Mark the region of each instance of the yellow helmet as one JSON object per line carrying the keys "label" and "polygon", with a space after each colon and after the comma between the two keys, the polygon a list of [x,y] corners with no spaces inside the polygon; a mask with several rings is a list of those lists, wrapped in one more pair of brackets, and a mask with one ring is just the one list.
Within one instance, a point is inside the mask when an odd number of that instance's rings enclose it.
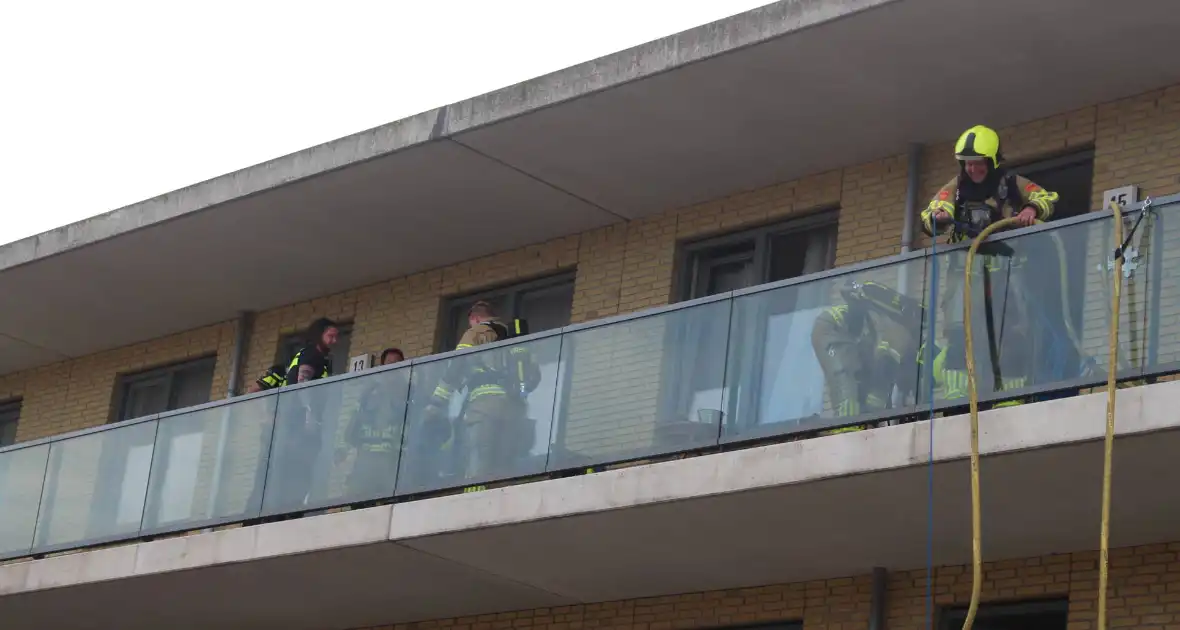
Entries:
{"label": "yellow helmet", "polygon": [[976,125],[963,133],[959,138],[955,147],[955,159],[962,161],[983,158],[991,158],[993,167],[997,167],[1000,159],[1000,139],[998,133],[991,128],[981,125]]}

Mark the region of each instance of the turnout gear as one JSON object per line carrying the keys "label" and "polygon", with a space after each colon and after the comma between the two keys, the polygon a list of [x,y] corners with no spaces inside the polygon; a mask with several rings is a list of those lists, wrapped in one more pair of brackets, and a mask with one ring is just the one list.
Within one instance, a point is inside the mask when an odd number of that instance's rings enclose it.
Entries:
{"label": "turnout gear", "polygon": [[[537,387],[540,381],[540,371],[525,344],[450,359],[445,373],[432,394],[428,419],[437,425],[447,419],[446,410],[455,392],[467,390],[458,425],[450,431],[435,427],[436,439],[445,432],[453,434],[451,440],[462,444],[464,476],[468,478],[486,478],[496,471],[503,472],[505,467],[526,454],[533,444],[535,427],[527,417],[527,395]],[[456,349],[471,348],[527,334],[527,324],[522,320],[515,320],[510,326],[493,317],[472,327],[462,336]]]}
{"label": "turnout gear", "polygon": [[[921,214],[922,226],[925,233],[932,236],[939,234],[949,227],[953,227],[950,242],[955,243],[965,240],[980,232],[991,223],[1003,218],[1017,215],[1024,207],[1032,207],[1036,212],[1038,221],[1046,221],[1051,217],[1059,197],[1058,193],[1047,191],[1025,177],[1002,171],[993,189],[988,190],[970,180],[965,173],[961,173],[942,187]],[[945,224],[935,225],[935,214],[941,211],[950,215],[953,226]]]}
{"label": "turnout gear", "polygon": [[[454,392],[466,387],[469,391],[468,396],[469,402],[484,396],[504,396],[508,395],[525,396],[539,385],[540,373],[526,346],[520,345],[506,349],[508,357],[502,352],[494,352],[453,361],[447,374],[434,390],[434,398],[440,403],[448,402]],[[514,320],[512,328],[495,318],[471,327],[462,337],[455,349],[464,349],[513,338],[527,333],[527,324],[522,320]]]}
{"label": "turnout gear", "polygon": [[[1004,170],[999,166],[1003,159],[998,134],[992,129],[979,125],[967,130],[958,140],[955,150],[955,158],[960,161],[960,173],[940,189],[921,215],[923,231],[933,237],[949,226],[945,223],[936,225],[935,216],[938,212],[945,212],[950,216],[953,227],[950,243],[958,242],[976,235],[996,220],[1017,215],[1026,207],[1034,208],[1037,220],[1046,221],[1051,217],[1059,197],[1057,193],[1048,191],[1026,178]],[[989,174],[982,182],[976,183],[965,173],[965,161],[985,158]]]}
{"label": "turnout gear", "polygon": [[[932,237],[951,227],[949,242],[954,243],[973,238],[994,222],[1017,215],[1026,208],[1033,208],[1039,221],[1050,219],[1060,196],[1021,176],[999,168],[1003,160],[999,135],[989,127],[975,126],[963,133],[955,147],[955,158],[960,161],[960,173],[938,191],[921,215],[923,230]],[[998,390],[1019,388],[1027,385],[1033,359],[1028,291],[1018,270],[1026,263],[1027,256],[1015,256],[1011,248],[1001,242],[987,245],[988,251],[981,250],[979,276],[984,299],[974,301],[974,311],[981,311],[972,319],[988,327],[975,333],[989,342],[994,387]],[[966,362],[963,315],[962,257],[950,257],[949,277],[941,306],[946,322],[947,346],[936,361],[943,369],[944,399],[966,397]],[[966,173],[966,160],[984,159],[989,173],[978,184]],[[936,215],[943,212],[950,216],[950,221],[936,221]]]}
{"label": "turnout gear", "polygon": [[356,449],[356,458],[347,481],[350,491],[359,496],[369,493],[375,488],[391,482],[395,478],[399,459],[397,454],[401,446],[402,417],[405,401],[402,395],[391,389],[387,383],[375,383],[364,390],[345,437],[347,444]]}
{"label": "turnout gear", "polygon": [[[1019,389],[1028,385],[1035,355],[1028,290],[1022,270],[1026,261],[1023,256],[989,254],[976,256],[982,264],[973,276],[978,282],[973,289],[973,296],[983,295],[983,299],[973,299],[974,334],[977,340],[984,340],[992,378],[984,381],[995,391]],[[966,354],[963,297],[962,264],[962,258],[954,258],[950,266],[950,275],[942,303],[947,342],[942,359],[944,383],[943,398],[949,400],[965,398],[967,394]]]}
{"label": "turnout gear", "polygon": [[[867,412],[883,411],[890,406],[894,387],[899,386],[905,394],[914,387],[913,383],[905,382],[903,366],[918,364],[921,359],[918,346],[918,334],[921,329],[924,309],[918,301],[903,295],[880,283],[851,281],[840,290],[845,303],[831,307],[817,317],[811,336],[813,349],[824,373],[829,400],[838,417],[854,417]],[[864,425],[834,429],[831,433],[863,430]]]}

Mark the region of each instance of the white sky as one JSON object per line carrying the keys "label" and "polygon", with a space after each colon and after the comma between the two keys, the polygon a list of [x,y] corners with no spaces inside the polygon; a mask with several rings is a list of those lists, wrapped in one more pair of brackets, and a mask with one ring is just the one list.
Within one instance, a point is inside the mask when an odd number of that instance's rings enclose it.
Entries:
{"label": "white sky", "polygon": [[13,241],[326,141],[511,84],[766,4],[770,0],[571,0],[316,2],[255,0],[166,2],[15,0],[0,5],[0,244]]}

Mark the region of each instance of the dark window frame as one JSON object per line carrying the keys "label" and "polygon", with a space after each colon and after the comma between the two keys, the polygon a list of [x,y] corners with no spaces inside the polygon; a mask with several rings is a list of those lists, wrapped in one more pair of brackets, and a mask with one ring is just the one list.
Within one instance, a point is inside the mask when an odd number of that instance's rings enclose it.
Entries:
{"label": "dark window frame", "polygon": [[[749,228],[745,228],[722,234],[684,242],[678,246],[676,284],[674,294],[678,302],[706,296],[700,289],[707,284],[707,277],[702,277],[701,270],[706,263],[715,262],[708,254],[719,249],[741,245],[749,242],[753,242],[752,267],[757,275],[749,286],[768,283],[771,269],[770,247],[773,238],[785,235],[816,230],[821,228],[833,230],[825,269],[834,268],[837,242],[836,230],[839,224],[841,214],[839,206],[826,206],[805,214]],[[737,258],[733,253],[719,258]]]}
{"label": "dark window frame", "polygon": [[1002,165],[1002,167],[1022,175],[1059,169],[1095,160],[1095,149],[1091,147],[1078,149],[1071,149],[1066,152],[1055,153],[1013,163]]}
{"label": "dark window frame", "polygon": [[[1016,601],[985,603],[980,605],[977,615],[977,619],[991,619],[1036,614],[1056,613],[1061,614],[1068,619],[1069,601],[1065,598],[1054,598],[1052,599]],[[937,630],[952,630],[960,627],[967,608],[967,605],[956,605],[939,607],[936,626]]]}
{"label": "dark window frame", "polygon": [[[306,345],[306,329],[303,329],[280,335],[277,344],[275,354],[275,365],[281,365],[284,370],[288,367],[295,354]],[[354,322],[350,321],[335,322],[337,329],[342,336],[347,335],[349,339],[348,350],[347,354],[352,354],[353,349],[351,341],[352,335],[355,331]],[[332,357],[332,376],[347,373],[351,356],[344,357]]]}
{"label": "dark window frame", "polygon": [[[676,296],[681,301],[698,298],[697,290],[709,281],[700,277],[702,254],[747,242],[754,242],[753,268],[759,276],[751,280],[749,287],[770,282],[771,262],[771,244],[776,237],[822,229],[831,231],[825,269],[834,268],[837,245],[837,233],[841,214],[839,206],[824,206],[807,214],[682,244],[679,250]],[[660,389],[661,409],[680,409],[686,396],[691,396],[692,386],[681,382],[684,371],[683,361],[675,357],[663,364]],[[760,365],[766,331],[762,329],[752,333],[757,339],[751,345],[755,354],[754,361]],[[732,417],[731,409],[736,403],[736,398],[730,398],[720,409],[723,424],[727,417]],[[676,334],[670,329],[667,335]],[[747,392],[745,396],[758,395]],[[667,340],[665,346],[671,345]]]}
{"label": "dark window frame", "polygon": [[175,375],[201,365],[208,364],[215,377],[217,354],[212,354],[135,372],[117,375],[115,386],[115,401],[112,407],[111,418],[108,423],[114,423],[133,418],[123,418],[127,411],[126,406],[128,399],[129,388],[136,384],[163,377],[168,377],[167,394],[169,411],[176,408],[172,406],[175,395]]}
{"label": "dark window frame", "polygon": [[453,350],[458,342],[457,332],[461,321],[466,318],[467,303],[478,300],[497,300],[504,297],[508,298],[509,307],[507,312],[496,314],[507,321],[518,316],[523,297],[529,293],[564,285],[575,287],[576,279],[576,270],[567,270],[556,273],[508,284],[497,285],[483,290],[444,297],[439,312],[439,322],[435,345],[437,353]]}
{"label": "dark window frame", "polygon": [[[7,400],[0,403],[0,447],[9,446],[16,443],[16,437],[19,426],[20,416],[22,405],[22,400],[18,398],[14,400]],[[12,437],[11,441],[7,441],[2,438],[4,434],[3,428],[8,425],[12,425]]]}
{"label": "dark window frame", "polygon": [[[1071,149],[1067,151],[1045,155],[1035,158],[1003,165],[1004,168],[1016,174],[1023,176],[1040,185],[1039,177],[1045,173],[1067,169],[1089,163],[1090,168],[1089,197],[1084,202],[1088,211],[1093,211],[1090,201],[1093,197],[1095,150],[1091,145],[1080,149]],[[1054,218],[1064,218],[1068,216],[1076,216],[1081,213],[1060,216],[1055,213]],[[1048,187],[1052,191],[1054,187]]]}

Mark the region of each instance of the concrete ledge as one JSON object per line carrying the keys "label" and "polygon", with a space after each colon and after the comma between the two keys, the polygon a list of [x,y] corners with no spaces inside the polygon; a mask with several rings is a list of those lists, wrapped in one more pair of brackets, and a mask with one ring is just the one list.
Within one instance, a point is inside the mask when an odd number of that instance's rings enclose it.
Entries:
{"label": "concrete ledge", "polygon": [[[389,538],[394,541],[476,529],[803,483],[926,464],[929,457],[929,421],[761,447],[563,479],[394,505]],[[1105,434],[1105,392],[981,413],[980,449],[982,454],[993,455],[1101,439]],[[1180,381],[1118,391],[1116,435],[1127,436],[1180,426],[1175,409],[1180,408]],[[969,458],[969,416],[963,415],[934,421],[934,456],[936,463]]]}
{"label": "concrete ledge", "polygon": [[391,505],[249,527],[211,532],[64,555],[0,566],[0,595],[4,595],[193,569],[334,549],[387,542]]}

